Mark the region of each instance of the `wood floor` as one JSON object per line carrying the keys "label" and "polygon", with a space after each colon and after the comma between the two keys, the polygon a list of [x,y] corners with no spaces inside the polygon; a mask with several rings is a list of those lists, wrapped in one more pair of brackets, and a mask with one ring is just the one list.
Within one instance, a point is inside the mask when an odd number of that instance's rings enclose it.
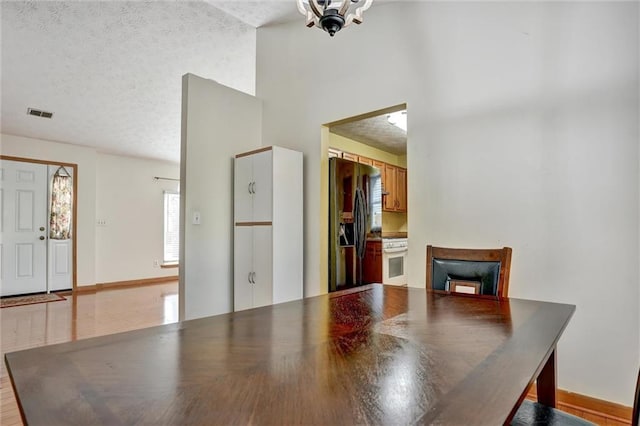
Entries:
{"label": "wood floor", "polygon": [[0,378],[0,422],[1,426],[22,425],[20,416],[4,361],[4,353],[35,347],[121,332],[174,322],[178,321],[178,281],[171,283],[132,288],[108,290],[71,296],[66,296],[68,300],[6,308],[0,309],[2,364]]}

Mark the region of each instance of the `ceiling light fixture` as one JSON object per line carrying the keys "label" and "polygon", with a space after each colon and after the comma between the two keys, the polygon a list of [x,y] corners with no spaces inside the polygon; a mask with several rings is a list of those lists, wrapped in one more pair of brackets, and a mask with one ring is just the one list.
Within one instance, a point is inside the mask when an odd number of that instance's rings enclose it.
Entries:
{"label": "ceiling light fixture", "polygon": [[362,23],[362,15],[371,5],[374,0],[296,0],[298,9],[307,19],[306,25],[309,27],[315,26],[321,28],[327,32],[333,37],[336,32],[353,22],[357,24]]}
{"label": "ceiling light fixture", "polygon": [[389,123],[401,129],[406,132],[407,130],[407,114],[406,110],[402,110],[404,111],[399,111],[391,113],[387,115],[387,119]]}

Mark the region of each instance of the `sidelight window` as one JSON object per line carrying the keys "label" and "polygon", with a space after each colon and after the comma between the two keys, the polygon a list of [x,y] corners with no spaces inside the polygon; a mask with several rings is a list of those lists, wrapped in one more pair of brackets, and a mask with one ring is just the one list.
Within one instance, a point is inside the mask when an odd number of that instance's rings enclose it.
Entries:
{"label": "sidelight window", "polygon": [[53,176],[51,187],[51,201],[49,222],[50,232],[49,239],[62,240],[66,240],[71,238],[71,228],[73,193],[72,177],[63,166],[60,166]]}

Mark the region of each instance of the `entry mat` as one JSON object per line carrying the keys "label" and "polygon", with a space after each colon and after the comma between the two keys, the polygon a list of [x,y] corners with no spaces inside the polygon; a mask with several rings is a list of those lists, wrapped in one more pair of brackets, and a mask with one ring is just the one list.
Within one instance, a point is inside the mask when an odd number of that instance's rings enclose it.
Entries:
{"label": "entry mat", "polygon": [[25,305],[41,303],[52,302],[66,300],[66,298],[60,295],[53,293],[46,294],[41,294],[25,295],[8,297],[0,299],[0,308],[4,308]]}

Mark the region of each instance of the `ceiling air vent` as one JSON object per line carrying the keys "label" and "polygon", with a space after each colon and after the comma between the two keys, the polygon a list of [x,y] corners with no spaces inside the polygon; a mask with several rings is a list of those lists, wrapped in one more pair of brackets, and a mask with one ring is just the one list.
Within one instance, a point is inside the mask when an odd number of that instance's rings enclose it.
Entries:
{"label": "ceiling air vent", "polygon": [[50,112],[39,110],[32,108],[28,108],[27,113],[29,115],[31,115],[44,118],[52,118],[53,114],[54,113]]}

